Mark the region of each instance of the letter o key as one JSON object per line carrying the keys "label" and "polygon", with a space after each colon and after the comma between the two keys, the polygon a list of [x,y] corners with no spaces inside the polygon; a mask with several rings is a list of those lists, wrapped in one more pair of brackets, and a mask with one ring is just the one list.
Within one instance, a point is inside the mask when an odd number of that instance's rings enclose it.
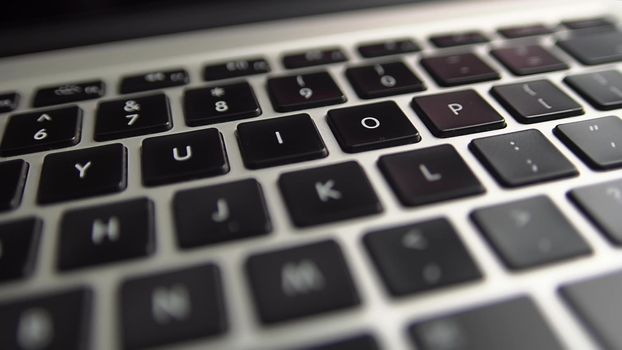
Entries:
{"label": "letter o key", "polygon": [[375,129],[379,127],[380,126],[380,122],[377,118],[371,117],[366,117],[361,120],[361,122],[362,126],[368,129]]}

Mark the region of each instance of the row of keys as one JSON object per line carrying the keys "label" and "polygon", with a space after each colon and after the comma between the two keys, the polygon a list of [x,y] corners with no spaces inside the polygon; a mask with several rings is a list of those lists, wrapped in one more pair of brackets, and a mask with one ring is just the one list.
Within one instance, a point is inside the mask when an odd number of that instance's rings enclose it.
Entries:
{"label": "row of keys", "polygon": [[[125,349],[138,349],[209,337],[224,333],[229,326],[225,315],[219,270],[211,264],[127,281],[121,287],[122,305],[122,343]],[[509,347],[507,341],[511,341],[511,349],[563,349],[562,345],[534,302],[529,297],[517,297],[497,302],[413,323],[408,327],[409,335],[417,348],[426,350],[455,349],[464,344],[474,344],[477,349],[490,350]],[[0,317],[2,346],[8,348],[60,348],[70,350],[88,349],[92,296],[91,290],[81,288],[56,293],[50,296],[20,300],[10,305],[0,305],[3,312]],[[609,297],[615,296],[605,287],[619,280],[619,275],[606,280],[600,280],[573,286],[568,291],[570,301],[579,300],[582,313],[586,310],[588,320],[604,321],[603,314],[618,318],[605,303],[594,299],[594,294],[602,289]],[[366,333],[298,349],[328,350],[339,349],[376,350],[380,348],[374,336]],[[614,327],[607,327],[608,322],[598,322],[602,327],[597,330],[605,334],[604,344],[616,347],[621,344],[615,337]]]}
{"label": "row of keys", "polygon": [[[43,204],[123,191],[127,185],[127,151],[121,143],[48,155],[44,159],[37,201]],[[404,205],[416,205],[428,203],[424,199],[428,194],[437,201],[454,197],[452,187],[459,194],[474,194],[484,191],[460,157],[450,146],[439,146],[380,157],[379,165]],[[577,169],[539,131],[531,129],[522,131],[476,139],[471,142],[470,148],[501,184],[509,188],[578,175]],[[230,170],[222,134],[213,128],[203,130],[145,139],[142,146],[142,174],[144,186],[153,186],[225,174]],[[326,157],[329,152],[309,115],[301,114],[292,116],[239,124],[237,134],[240,148],[246,167],[255,169]],[[343,149],[349,153],[416,142],[420,139],[418,132],[393,101],[329,111],[328,122]],[[591,166],[597,169],[609,169],[619,167],[622,163],[619,146],[622,141],[622,120],[616,117],[605,117],[596,119],[559,125],[555,130],[560,139]],[[20,159],[1,163],[4,189],[0,197],[2,210],[13,209],[19,205],[29,165]],[[410,180],[414,177],[422,177],[422,184],[436,182],[437,187],[430,184],[421,188]],[[431,101],[426,107],[435,106]],[[455,179],[451,174],[460,174]],[[480,111],[479,117],[486,115]]]}
{"label": "row of keys", "polygon": [[[223,333],[227,328],[219,269],[213,264],[126,280],[120,287],[123,342],[127,348],[152,346]],[[245,265],[259,318],[266,325],[357,306],[361,302],[341,249],[335,241],[323,241],[310,244],[251,255]],[[364,242],[388,290],[396,297],[481,279],[481,273],[450,223],[444,219],[433,220],[370,232],[364,236]],[[523,200],[475,210],[472,218],[509,268],[522,269],[589,254],[591,250],[573,227],[548,198],[540,196]],[[75,268],[80,260],[87,260],[91,265],[139,256],[136,241],[145,241],[152,251],[153,226],[144,220],[148,215],[153,222],[153,208],[148,200],[139,199],[121,203],[71,211],[61,222],[60,269]],[[68,300],[58,295],[9,303],[0,305],[0,323],[14,326],[2,328],[5,343],[22,345],[24,341],[42,342],[63,341],[68,349],[75,348],[75,337],[82,338],[78,328],[62,333],[51,332],[46,339],[34,338],[29,329],[13,332],[31,322],[57,323],[64,317],[49,305],[63,305],[63,309],[88,307],[88,290],[73,291],[72,305],[64,305]],[[15,255],[20,249],[32,249],[41,228],[39,221],[31,219],[12,223],[12,230],[2,230],[0,241],[12,255],[10,268],[17,265]],[[427,321],[412,326],[414,342],[432,346],[434,335],[427,333]],[[469,327],[470,331],[462,329],[488,347],[497,343]],[[525,304],[520,313],[512,313],[515,324],[518,315],[531,314],[532,308]],[[88,323],[88,319],[66,321],[67,328]],[[174,308],[169,302],[172,297],[177,301]],[[36,304],[39,315],[31,314]],[[537,330],[547,329],[537,322]],[[88,315],[88,313],[76,312],[72,315]],[[529,344],[535,340],[523,340]],[[20,232],[20,227],[29,231]]]}
{"label": "row of keys", "polygon": [[[80,140],[82,112],[78,107],[71,106],[62,108],[27,113],[11,116],[0,149],[0,155],[9,156],[76,145]],[[413,99],[412,107],[436,136],[445,137],[505,127],[505,123],[500,115],[474,91],[467,90],[417,97]],[[165,131],[173,127],[168,99],[163,93],[159,94],[102,102],[97,111],[94,139],[101,141]],[[528,82],[494,86],[490,92],[520,123],[529,123],[583,114],[583,108],[548,80],[536,80]],[[250,85],[245,82],[208,87],[188,90],[184,96],[184,110],[187,124],[193,126],[251,117],[261,114],[261,110]],[[281,111],[295,110],[344,102],[346,98],[327,72],[300,75],[274,78],[268,81],[268,89],[276,108]],[[424,89],[423,84],[402,62],[347,69],[346,73],[359,93],[364,96],[376,97]],[[611,109],[622,104],[622,74],[614,70],[568,76],[565,81],[598,109]],[[396,114],[384,108],[380,113],[372,104],[346,109],[350,114],[367,113],[371,116],[364,124],[369,131],[380,125],[377,115]],[[333,115],[337,113],[330,110],[328,120],[336,133]],[[379,130],[373,130],[383,138],[392,138],[390,134],[384,134]],[[350,145],[346,146],[341,142],[345,151],[354,152]]]}
{"label": "row of keys", "polygon": [[[571,30],[581,30],[592,29],[590,34],[595,35],[573,37],[559,41],[559,46],[585,64],[598,64],[620,60],[620,55],[614,49],[621,41],[620,34],[614,31],[616,25],[607,18],[591,18],[562,22],[564,26]],[[491,53],[515,74],[523,75],[563,69],[568,67],[556,57],[539,46],[534,45],[525,47],[495,49]],[[39,107],[68,103],[98,98],[104,95],[106,90],[105,85],[101,80],[76,82],[44,87],[38,90],[33,100],[33,107]],[[120,93],[125,94],[186,85],[189,81],[189,73],[183,69],[168,69],[127,76],[122,79],[119,89]],[[251,57],[225,61],[209,65],[204,68],[203,75],[204,80],[211,81],[268,73],[271,69],[266,59],[261,57]],[[283,58],[283,64],[286,68],[291,69],[343,62],[348,60],[344,52],[338,48],[321,48],[286,54]],[[379,57],[421,51],[419,45],[410,39],[396,39],[363,44],[358,47],[359,54],[366,58]],[[430,40],[434,45],[441,48],[489,42],[489,38],[476,30],[432,36]],[[552,29],[541,24],[528,25],[500,28],[499,33],[509,39],[552,33]],[[9,112],[16,109],[20,97],[14,92],[0,94],[0,113]]]}

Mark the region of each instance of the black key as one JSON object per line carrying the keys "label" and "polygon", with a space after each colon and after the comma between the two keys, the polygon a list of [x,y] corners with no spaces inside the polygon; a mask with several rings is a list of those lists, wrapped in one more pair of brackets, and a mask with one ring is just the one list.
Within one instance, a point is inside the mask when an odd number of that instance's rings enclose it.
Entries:
{"label": "black key", "polygon": [[562,25],[564,25],[567,29],[574,30],[594,29],[598,28],[605,29],[614,29],[616,26],[614,22],[608,18],[602,17],[595,17],[593,18],[584,18],[562,21]]}
{"label": "black key", "polygon": [[211,81],[251,75],[261,74],[270,72],[270,67],[267,61],[263,58],[258,57],[258,58],[232,60],[230,61],[207,65],[203,71],[203,78],[207,81]]}
{"label": "black key", "polygon": [[34,268],[36,258],[43,224],[41,220],[34,218],[29,218],[0,223],[0,282],[21,278],[31,274]]}
{"label": "black key", "polygon": [[45,204],[124,191],[127,185],[127,149],[119,143],[109,145],[47,155],[44,159],[37,199],[40,204]]}
{"label": "black key", "polygon": [[297,227],[304,227],[380,213],[384,210],[364,171],[358,163],[351,161],[322,167],[299,171],[284,173],[279,177],[278,184],[293,222]]}
{"label": "black key", "polygon": [[466,53],[462,54],[453,54],[421,58],[421,63],[429,73],[440,86],[455,86],[499,79],[501,75],[492,68],[480,58],[476,55],[472,53]]}
{"label": "black key", "polygon": [[176,193],[173,200],[178,243],[183,248],[188,248],[226,241],[267,234],[272,231],[272,226],[261,187],[256,180],[249,179],[235,182],[181,191]]}
{"label": "black key", "polygon": [[183,98],[185,120],[188,126],[196,126],[254,117],[261,115],[262,111],[258,103],[252,88],[247,82],[240,82],[231,84],[192,89],[186,91]]}
{"label": "black key", "polygon": [[81,288],[7,301],[0,305],[0,349],[20,349],[25,350],[42,349],[83,350],[90,349],[91,314],[93,294],[90,290]]}
{"label": "black key", "polygon": [[403,62],[393,62],[389,63],[382,63],[371,65],[348,68],[346,71],[346,75],[359,97],[366,99],[388,96],[426,90],[423,83]]}
{"label": "black key", "polygon": [[362,57],[369,58],[379,57],[393,55],[409,53],[420,51],[419,45],[410,39],[396,39],[379,42],[365,43],[358,46],[358,51]]}
{"label": "black key", "polygon": [[314,346],[299,348],[299,350],[379,350],[380,348],[377,342],[373,336],[368,334],[363,334],[357,336],[330,342]]}
{"label": "black key", "polygon": [[33,102],[33,107],[41,107],[60,104],[75,102],[99,98],[105,94],[105,85],[103,81],[99,80],[93,80],[93,81],[74,83],[68,83],[60,85],[44,87],[37,90]]}
{"label": "black key", "polygon": [[567,77],[563,80],[567,84],[585,99],[594,107],[600,110],[608,110],[617,109],[622,107],[622,73],[616,70],[607,70],[598,72],[573,75]]}
{"label": "black key", "polygon": [[620,208],[622,205],[622,180],[611,181],[582,187],[573,190],[569,192],[569,196],[574,202],[612,243],[618,245],[622,245],[622,217],[620,214]]}
{"label": "black key", "polygon": [[540,349],[555,350],[560,350],[564,348],[557,338],[534,303],[528,297],[520,297],[510,300],[482,306],[416,323],[409,328],[410,334],[418,349],[423,350],[445,350],[462,349],[495,350],[501,349],[508,350]]}
{"label": "black key", "polygon": [[559,125],[555,128],[555,134],[585,162],[592,168],[601,170],[617,168],[622,166],[622,120],[614,116],[606,117],[571,123]]}
{"label": "black key", "polygon": [[14,110],[18,107],[20,96],[18,93],[14,92],[10,92],[8,93],[4,93],[0,94],[0,113],[4,113],[13,111]]}
{"label": "black key", "polygon": [[0,148],[0,155],[5,157],[10,156],[41,151],[72,146],[80,142],[82,123],[82,110],[76,106],[71,106],[58,109],[48,110],[18,114],[11,116],[6,126],[3,139]]}
{"label": "black key", "polygon": [[417,114],[436,137],[448,137],[484,131],[503,128],[507,125],[499,113],[474,90],[463,90],[451,92],[417,97],[413,98],[411,105]]}
{"label": "black key", "polygon": [[285,68],[292,69],[308,67],[343,62],[347,61],[348,59],[344,52],[339,48],[324,48],[320,49],[314,49],[303,52],[287,54],[283,57],[283,64]]}
{"label": "black key", "polygon": [[155,241],[154,204],[148,199],[140,198],[122,202],[118,202],[99,206],[71,210],[66,212],[61,219],[58,260],[58,268],[63,271],[103,264],[146,256],[154,251]]}
{"label": "black key", "polygon": [[328,151],[314,123],[308,114],[300,114],[291,116],[238,124],[237,137],[246,168],[255,169],[327,157]]}
{"label": "black key", "polygon": [[230,170],[222,134],[216,129],[212,128],[197,131],[164,136],[145,139],[142,144],[142,173],[143,183],[147,186],[153,186],[225,174]]}
{"label": "black key", "polygon": [[524,46],[499,48],[491,50],[491,54],[496,58],[508,69],[515,75],[527,75],[568,69],[568,65],[562,61],[552,53],[540,45],[528,45]]}
{"label": "black key", "polygon": [[531,36],[536,36],[550,34],[553,32],[552,29],[545,25],[541,24],[531,24],[529,25],[524,25],[507,27],[499,28],[498,32],[506,38],[510,39],[526,37]]}
{"label": "black key", "polygon": [[470,216],[494,249],[509,268],[515,270],[530,268],[576,257],[591,254],[591,249],[575,228],[547,196],[539,196],[483,208],[475,210]]}
{"label": "black key", "polygon": [[20,205],[29,167],[28,163],[22,160],[14,160],[0,163],[0,184],[3,184],[0,188],[0,212],[15,209]]}
{"label": "black key", "polygon": [[336,242],[330,240],[251,256],[246,262],[246,268],[259,317],[264,324],[271,324],[288,320],[337,310],[355,306],[359,304],[360,300],[341,250]]}
{"label": "black key", "polygon": [[330,110],[327,116],[327,120],[340,145],[345,152],[352,153],[418,142],[421,138],[418,132],[395,102],[391,101],[346,108]]}
{"label": "black key", "polygon": [[533,81],[496,86],[491,89],[491,93],[508,111],[518,122],[526,124],[580,115],[584,113],[583,107],[576,102],[554,84],[547,80],[536,80]]}
{"label": "black key", "polygon": [[124,349],[139,349],[150,348],[183,341],[202,338],[224,333],[227,328],[227,319],[225,311],[221,277],[218,267],[212,264],[208,264],[159,274],[126,280],[122,284],[120,288],[121,327]]}
{"label": "black key", "polygon": [[622,272],[616,272],[587,280],[565,285],[560,290],[562,295],[598,343],[604,349],[617,349],[622,348],[622,335],[619,326],[622,321],[622,307],[619,302],[619,297],[622,292]]}
{"label": "black key", "polygon": [[123,77],[120,84],[120,93],[125,94],[130,93],[147,91],[166,88],[186,85],[191,81],[186,70],[182,69],[175,69],[173,70],[167,70],[155,71]]}
{"label": "black key", "polygon": [[489,40],[484,34],[478,31],[468,31],[466,32],[437,35],[430,37],[430,40],[435,46],[443,48],[464,45],[469,45],[488,42]]}
{"label": "black key", "polygon": [[583,64],[588,65],[595,65],[620,61],[622,60],[622,50],[617,49],[622,46],[622,32],[614,31],[612,32],[599,33],[570,37],[570,38],[558,41],[558,45]]}
{"label": "black key", "polygon": [[364,242],[372,257],[389,291],[395,296],[401,296],[474,280],[480,279],[482,275],[452,226],[446,219],[436,219],[424,222],[386,229],[369,233],[364,236]]}
{"label": "black key", "polygon": [[268,79],[267,86],[272,103],[276,111],[285,112],[342,103],[346,102],[346,97],[331,77],[327,72],[312,73],[272,78]]}
{"label": "black key", "polygon": [[163,93],[154,95],[109,101],[100,103],[97,111],[94,138],[98,141],[102,141],[155,133],[168,130],[172,128],[172,120],[168,98]]}
{"label": "black key", "polygon": [[512,133],[476,139],[470,143],[470,149],[503,186],[510,187],[515,187],[563,178],[577,176],[579,171],[571,164],[539,130],[531,129]]}
{"label": "black key", "polygon": [[484,188],[464,161],[452,146],[446,144],[438,146],[383,156],[378,160],[378,165],[402,204],[406,206],[416,206],[451,199],[479,194],[485,192]]}

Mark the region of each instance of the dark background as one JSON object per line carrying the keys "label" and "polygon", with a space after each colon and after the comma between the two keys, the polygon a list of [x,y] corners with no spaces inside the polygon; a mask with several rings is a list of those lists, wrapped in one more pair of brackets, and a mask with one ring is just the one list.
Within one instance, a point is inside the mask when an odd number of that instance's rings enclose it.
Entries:
{"label": "dark background", "polygon": [[284,18],[335,12],[356,9],[416,2],[421,0],[172,0],[60,0],[53,1],[13,0],[9,3],[0,4],[0,56],[7,56],[91,44],[149,36]]}

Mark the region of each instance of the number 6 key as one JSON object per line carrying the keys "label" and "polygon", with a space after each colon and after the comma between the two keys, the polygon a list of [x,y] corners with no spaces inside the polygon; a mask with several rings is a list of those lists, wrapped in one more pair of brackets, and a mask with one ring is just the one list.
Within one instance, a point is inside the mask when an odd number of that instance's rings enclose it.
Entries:
{"label": "number 6 key", "polygon": [[184,95],[184,113],[187,126],[196,126],[254,117],[261,115],[261,110],[253,91],[250,85],[246,82],[239,82],[231,84],[212,86],[187,90]]}
{"label": "number 6 key", "polygon": [[8,121],[0,147],[0,156],[5,157],[72,146],[78,143],[81,137],[82,114],[82,110],[76,106],[63,107],[63,108],[44,110],[13,115]]}

